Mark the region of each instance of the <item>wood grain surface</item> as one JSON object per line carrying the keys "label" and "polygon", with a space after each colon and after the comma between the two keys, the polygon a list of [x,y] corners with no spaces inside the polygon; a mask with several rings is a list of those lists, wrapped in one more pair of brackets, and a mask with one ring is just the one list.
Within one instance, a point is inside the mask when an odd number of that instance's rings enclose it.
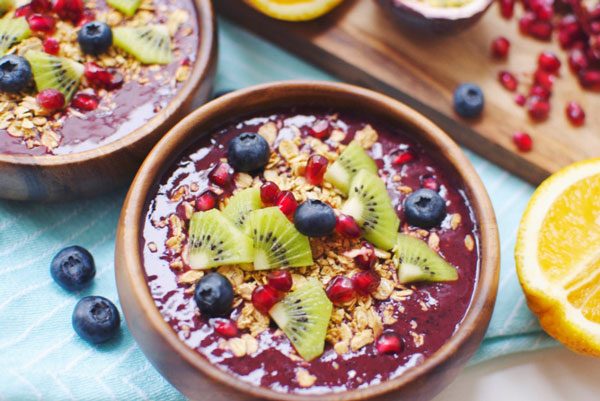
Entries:
{"label": "wood grain surface", "polygon": [[[219,13],[349,82],[368,87],[387,93],[421,112],[438,124],[455,139],[483,156],[525,179],[536,184],[558,169],[575,161],[600,156],[600,101],[600,94],[582,90],[567,66],[565,54],[555,43],[541,42],[518,34],[517,19],[506,21],[501,18],[495,4],[476,26],[460,34],[451,36],[428,36],[403,30],[378,6],[375,0],[345,0],[345,4],[319,20],[303,23],[291,23],[279,21],[263,16],[239,0],[220,0],[214,3]],[[497,80],[498,71],[505,69],[514,72],[522,82],[518,92],[527,93],[538,55],[542,50],[554,50],[562,59],[561,77],[556,81],[550,118],[542,123],[535,123],[529,119],[524,108],[517,106],[514,100],[515,95],[502,88]],[[483,88],[486,98],[486,107],[482,117],[473,121],[462,120],[452,111],[452,92],[460,82],[475,82]],[[565,117],[566,102],[577,99],[587,111],[587,124],[580,128],[572,127]],[[512,43],[509,59],[505,62],[495,61],[490,57],[490,42],[499,35],[505,35]],[[512,134],[521,130],[529,133],[534,139],[534,150],[529,153],[519,153],[512,142]],[[516,16],[523,11],[517,7]]]}

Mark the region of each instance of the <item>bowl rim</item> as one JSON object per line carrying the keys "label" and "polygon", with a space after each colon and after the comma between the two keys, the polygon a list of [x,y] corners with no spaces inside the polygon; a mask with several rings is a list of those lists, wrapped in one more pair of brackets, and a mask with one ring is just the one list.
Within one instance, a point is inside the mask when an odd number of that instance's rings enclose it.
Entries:
{"label": "bowl rim", "polygon": [[[129,276],[130,281],[144,283],[128,289],[137,300],[150,325],[177,355],[201,374],[212,380],[246,394],[263,399],[282,401],[332,400],[339,401],[353,401],[383,395],[401,388],[417,380],[449,360],[455,350],[467,345],[470,335],[476,330],[483,315],[485,327],[489,322],[497,291],[500,258],[497,225],[491,202],[481,181],[470,162],[456,143],[440,128],[421,114],[400,102],[383,94],[349,84],[314,81],[283,81],[249,87],[223,96],[197,109],[180,122],[157,143],[142,165],[131,186],[124,204],[119,225],[117,242],[137,251],[116,253],[115,269],[124,269],[123,274]],[[240,117],[244,114],[240,108],[240,100],[250,98],[264,98],[256,101],[266,110],[274,91],[278,91],[277,99],[290,98],[299,93],[330,98],[338,96],[353,97],[358,102],[370,102],[372,110],[374,104],[384,110],[381,114],[393,120],[401,121],[396,116],[402,116],[402,122],[418,133],[420,139],[444,152],[444,157],[456,170],[463,182],[474,211],[480,235],[478,245],[481,252],[478,275],[469,308],[459,327],[444,345],[420,364],[409,369],[398,377],[369,387],[341,392],[313,395],[282,393],[239,380],[231,380],[233,376],[211,364],[208,360],[186,345],[163,318],[155,304],[146,283],[142,259],[141,232],[149,194],[176,157],[180,156],[190,144],[190,134],[198,122],[207,121],[214,127],[214,119],[218,116],[228,115],[229,119]],[[231,105],[235,110],[232,114]]]}
{"label": "bowl rim", "polygon": [[183,104],[194,96],[201,84],[210,75],[212,58],[217,45],[216,16],[211,0],[191,0],[197,15],[197,21],[199,29],[197,48],[197,56],[189,77],[181,88],[169,102],[167,106],[140,127],[116,140],[84,151],[53,155],[8,154],[0,152],[0,164],[4,164],[20,166],[41,166],[39,167],[73,165],[110,155],[122,149],[127,148],[148,136],[152,134],[164,124]]}

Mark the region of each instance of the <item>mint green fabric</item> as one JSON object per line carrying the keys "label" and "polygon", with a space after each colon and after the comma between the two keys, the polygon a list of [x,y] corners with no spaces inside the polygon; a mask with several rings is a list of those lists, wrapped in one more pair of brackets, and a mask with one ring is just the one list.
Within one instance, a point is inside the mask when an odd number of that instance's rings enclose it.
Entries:
{"label": "mint green fabric", "polygon": [[[76,336],[72,330],[70,320],[72,309],[79,298],[86,295],[102,295],[118,302],[113,273],[113,251],[115,230],[125,190],[121,189],[114,193],[90,200],[50,205],[0,201],[0,400],[178,400],[182,398],[152,367],[138,348],[124,324],[119,339],[98,347],[91,347]],[[516,278],[512,255],[519,218],[533,190],[531,186],[468,151],[468,155],[487,186],[498,217],[502,242],[502,274],[497,306],[487,337],[472,363],[507,354],[551,346],[555,343],[544,335],[528,311]],[[238,88],[267,81],[299,78],[333,80],[330,76],[316,69],[224,21],[220,21],[221,52],[217,85],[219,90]],[[78,244],[88,248],[94,255],[98,270],[93,287],[79,294],[69,294],[54,284],[49,274],[49,264],[53,255],[63,246]]]}

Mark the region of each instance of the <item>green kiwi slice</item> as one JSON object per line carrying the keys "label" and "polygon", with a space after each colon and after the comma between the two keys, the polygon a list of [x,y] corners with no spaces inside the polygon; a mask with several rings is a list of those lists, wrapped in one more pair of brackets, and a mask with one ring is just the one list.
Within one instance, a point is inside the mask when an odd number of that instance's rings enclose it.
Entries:
{"label": "green kiwi slice", "polygon": [[375,174],[366,170],[361,170],[356,175],[352,181],[349,192],[349,197],[342,207],[342,213],[352,216],[361,228],[363,233],[364,238],[377,247],[386,250],[393,248],[395,244],[400,222],[397,216],[386,188],[384,182]]}
{"label": "green kiwi slice", "polygon": [[458,279],[457,270],[433,250],[423,241],[417,238],[404,234],[398,234],[397,242],[393,250],[393,261],[399,268],[398,274],[400,283],[407,283],[423,281],[434,282],[454,281]]}
{"label": "green kiwi slice", "polygon": [[107,4],[129,17],[133,16],[141,4],[141,0],[106,0]]}
{"label": "green kiwi slice", "polygon": [[172,60],[171,40],[168,29],[165,25],[150,25],[139,27],[117,27],[113,29],[113,40],[115,45],[133,56],[139,61],[145,64],[169,64]]}
{"label": "green kiwi slice", "polygon": [[[14,19],[6,18],[0,20],[0,56],[3,56],[7,50],[24,39],[28,38],[31,34],[28,23],[24,17]],[[0,11],[2,8],[2,0],[0,0]]]}
{"label": "green kiwi slice", "polygon": [[248,188],[238,192],[228,200],[230,201],[223,210],[223,214],[229,219],[238,227],[243,227],[249,213],[262,207],[262,203],[259,188]]}
{"label": "green kiwi slice", "polygon": [[189,235],[189,244],[188,257],[190,266],[194,269],[205,269],[225,265],[248,263],[252,262],[254,254],[251,239],[242,232],[217,209],[213,209],[208,211],[194,213],[190,222]]}
{"label": "green kiwi slice", "polygon": [[300,233],[282,212],[276,206],[252,211],[245,223],[245,232],[252,238],[254,246],[254,270],[261,270],[273,269],[283,267],[295,267],[308,266],[313,264],[312,252],[308,238]]}
{"label": "green kiwi slice", "polygon": [[332,314],[332,303],[328,298],[320,282],[314,278],[309,278],[302,286],[286,295],[283,300],[273,306],[269,312],[271,317],[290,340],[298,353],[305,361],[310,361],[320,356],[324,351],[327,328]]}
{"label": "green kiwi slice", "polygon": [[352,180],[358,171],[362,170],[366,170],[372,173],[377,173],[377,167],[374,161],[359,144],[353,141],[347,147],[340,155],[336,161],[329,166],[324,176],[325,179],[345,194],[347,194]]}
{"label": "green kiwi slice", "polygon": [[81,64],[69,59],[50,55],[44,52],[36,51],[28,51],[24,56],[29,62],[32,68],[33,75],[38,92],[50,88],[56,89],[63,93],[67,103],[77,90],[85,67]]}

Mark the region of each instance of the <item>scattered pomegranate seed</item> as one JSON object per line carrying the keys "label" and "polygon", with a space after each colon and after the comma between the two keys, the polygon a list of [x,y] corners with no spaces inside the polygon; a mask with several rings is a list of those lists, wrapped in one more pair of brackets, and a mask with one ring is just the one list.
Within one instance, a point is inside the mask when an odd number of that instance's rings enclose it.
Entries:
{"label": "scattered pomegranate seed", "polygon": [[56,55],[58,54],[60,49],[60,45],[58,41],[54,38],[50,37],[44,39],[43,44],[43,48],[44,52],[45,52],[52,55]]}
{"label": "scattered pomegranate seed", "polygon": [[184,66],[190,66],[192,62],[192,60],[188,57],[184,57],[181,61],[181,65]]}
{"label": "scattered pomegranate seed", "polygon": [[56,22],[52,16],[39,14],[32,14],[27,17],[27,21],[31,30],[38,32],[43,32],[48,33],[53,32],[55,28]]}
{"label": "scattered pomegranate seed", "polygon": [[268,285],[265,285],[256,287],[252,294],[252,303],[257,310],[266,315],[269,311],[276,303],[280,301],[282,297],[280,293],[276,290]]}
{"label": "scattered pomegranate seed", "polygon": [[322,140],[328,138],[331,133],[332,129],[331,125],[328,120],[323,119],[316,121],[313,125],[310,130],[310,135],[317,138]]}
{"label": "scattered pomegranate seed", "polygon": [[200,211],[205,211],[213,209],[217,206],[218,197],[213,191],[207,190],[200,194],[196,200],[196,209]]}
{"label": "scattered pomegranate seed", "polygon": [[43,13],[51,10],[52,6],[49,0],[32,0],[29,4],[33,12],[38,13]]}
{"label": "scattered pomegranate seed", "polygon": [[500,5],[500,12],[502,16],[506,19],[511,19],[514,13],[515,0],[501,0],[499,1]]}
{"label": "scattered pomegranate seed", "polygon": [[292,289],[293,282],[291,274],[288,270],[277,270],[270,272],[267,276],[267,280],[268,285],[277,290],[281,292],[288,292]]}
{"label": "scattered pomegranate seed", "polygon": [[112,74],[105,69],[93,62],[87,62],[84,66],[84,75],[90,84],[96,86],[103,87],[110,84],[112,80]]}
{"label": "scattered pomegranate seed", "polygon": [[356,293],[354,289],[352,280],[344,276],[339,275],[333,278],[329,283],[326,290],[326,293],[331,302],[338,305],[346,303],[354,299],[356,295]]}
{"label": "scattered pomegranate seed", "polygon": [[527,108],[529,116],[534,120],[539,121],[545,120],[548,116],[550,111],[550,103],[546,100],[535,97],[531,97],[527,103]]}
{"label": "scattered pomegranate seed", "polygon": [[292,216],[295,212],[298,206],[298,204],[292,192],[288,191],[282,191],[279,195],[277,201],[277,205],[282,212],[287,216]]}
{"label": "scattered pomegranate seed", "polygon": [[538,66],[544,71],[548,73],[556,74],[559,70],[561,66],[561,62],[555,54],[549,51],[545,51],[540,54],[538,58]]}
{"label": "scattered pomegranate seed", "polygon": [[530,135],[524,132],[518,132],[513,135],[513,141],[514,143],[520,151],[524,152],[528,152],[532,150],[533,144],[532,137],[531,139]]}
{"label": "scattered pomegranate seed", "polygon": [[22,17],[26,17],[30,16],[34,12],[30,4],[26,4],[16,9],[14,15],[15,18]]}
{"label": "scattered pomegranate seed", "polygon": [[65,98],[62,92],[55,89],[50,88],[43,90],[37,94],[36,99],[39,105],[45,109],[52,112],[62,109],[65,105]]}
{"label": "scattered pomegranate seed", "polygon": [[510,43],[508,39],[502,36],[500,36],[492,41],[491,50],[493,57],[500,59],[505,59],[508,55],[510,47]]}
{"label": "scattered pomegranate seed", "polygon": [[393,157],[392,162],[392,164],[396,166],[400,166],[408,163],[414,160],[415,156],[413,152],[409,150],[403,150],[405,151],[400,151],[392,156]]}
{"label": "scattered pomegranate seed", "polygon": [[535,14],[538,20],[543,21],[551,21],[554,15],[554,10],[551,2],[537,1],[539,2],[533,2],[532,6],[532,10]]}
{"label": "scattered pomegranate seed", "polygon": [[328,159],[323,156],[314,154],[308,160],[306,167],[305,175],[306,179],[310,184],[314,185],[318,185],[322,184],[324,175],[327,169],[328,163]]}
{"label": "scattered pomegranate seed", "polygon": [[498,78],[503,87],[508,90],[512,92],[516,90],[518,85],[518,82],[516,77],[511,73],[507,71],[500,71],[498,75]]}
{"label": "scattered pomegranate seed", "polygon": [[573,101],[567,102],[566,113],[567,117],[571,123],[575,126],[582,126],[585,122],[585,116],[586,118],[585,112],[579,103]]}
{"label": "scattered pomegranate seed", "polygon": [[353,275],[352,279],[354,288],[357,293],[361,295],[367,295],[377,290],[381,281],[379,274],[372,270],[366,270]]}
{"label": "scattered pomegranate seed", "polygon": [[552,74],[539,69],[535,71],[534,78],[534,83],[550,91],[552,90],[555,78]]}
{"label": "scattered pomegranate seed", "polygon": [[215,332],[224,337],[230,338],[238,335],[238,329],[237,325],[233,320],[227,319],[218,318],[211,321],[211,322]]}
{"label": "scattered pomegranate seed", "polygon": [[420,177],[420,183],[422,188],[426,188],[434,191],[438,191],[439,189],[439,183],[436,176],[435,176],[431,174],[425,174]]}
{"label": "scattered pomegranate seed", "polygon": [[585,54],[582,50],[578,49],[573,49],[569,54],[568,59],[569,65],[572,71],[576,73],[580,71],[588,68],[589,64],[588,60]]}
{"label": "scattered pomegranate seed", "polygon": [[529,92],[529,96],[533,97],[534,96],[543,99],[547,100],[551,97],[551,92],[547,90],[547,89],[543,87],[538,85],[535,85],[531,87]]}
{"label": "scattered pomegranate seed", "polygon": [[373,245],[365,241],[363,241],[360,248],[357,252],[356,256],[354,256],[354,260],[356,264],[360,269],[367,270],[372,269],[376,262],[377,258],[375,254],[375,250]]}
{"label": "scattered pomegranate seed", "polygon": [[600,70],[595,70],[588,69],[579,71],[579,80],[581,84],[584,88],[596,91],[600,91]]}
{"label": "scattered pomegranate seed", "polygon": [[233,173],[231,168],[228,164],[223,162],[219,162],[211,172],[209,173],[208,177],[211,182],[222,187],[229,185],[231,182],[233,177]]}
{"label": "scattered pomegranate seed", "polygon": [[403,342],[401,338],[397,334],[390,332],[385,332],[379,337],[377,341],[376,346],[377,351],[381,354],[394,354],[402,352],[403,348]]}
{"label": "scattered pomegranate seed", "polygon": [[534,22],[536,19],[536,17],[534,13],[527,11],[519,20],[519,28],[522,34],[528,34],[531,26]]}
{"label": "scattered pomegranate seed", "polygon": [[71,103],[72,106],[82,111],[92,111],[96,109],[99,104],[99,100],[97,96],[92,94],[82,93],[77,93],[74,97]]}
{"label": "scattered pomegranate seed", "polygon": [[280,188],[275,183],[270,181],[266,181],[265,183],[261,185],[260,190],[261,199],[264,205],[269,206],[275,205],[279,196],[280,192]]}
{"label": "scattered pomegranate seed", "polygon": [[521,94],[517,94],[515,97],[515,103],[520,106],[524,106],[526,102],[526,98],[525,96]]}
{"label": "scattered pomegranate seed", "polygon": [[531,36],[537,39],[544,40],[550,40],[553,31],[553,27],[552,22],[539,20],[535,20],[528,26],[527,33]]}
{"label": "scattered pomegranate seed", "polygon": [[52,10],[63,20],[68,20],[75,24],[81,19],[84,12],[84,4],[83,0],[55,0],[53,4]]}
{"label": "scattered pomegranate seed", "polygon": [[358,238],[361,236],[361,232],[360,228],[353,217],[345,214],[340,214],[337,218],[336,226],[334,230],[344,237],[349,238]]}

